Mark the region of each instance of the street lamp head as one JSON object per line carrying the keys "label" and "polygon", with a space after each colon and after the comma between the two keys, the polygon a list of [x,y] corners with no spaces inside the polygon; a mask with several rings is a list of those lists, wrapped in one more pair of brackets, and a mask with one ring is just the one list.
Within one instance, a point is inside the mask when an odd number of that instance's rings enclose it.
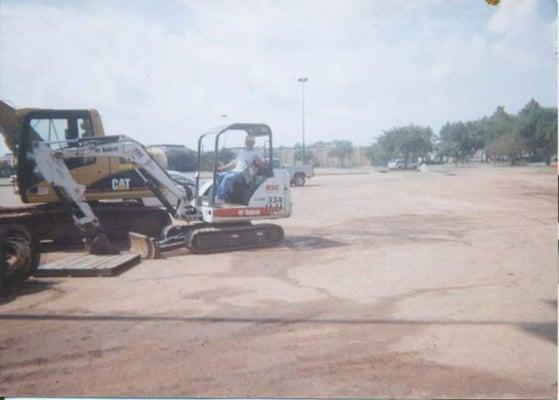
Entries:
{"label": "street lamp head", "polygon": [[303,83],[308,81],[308,78],[304,77],[298,79],[299,82],[303,82]]}

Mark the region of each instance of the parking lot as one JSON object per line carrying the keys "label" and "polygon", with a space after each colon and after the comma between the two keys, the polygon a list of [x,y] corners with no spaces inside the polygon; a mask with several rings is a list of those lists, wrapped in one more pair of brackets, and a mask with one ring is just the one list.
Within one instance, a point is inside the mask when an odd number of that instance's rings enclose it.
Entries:
{"label": "parking lot", "polygon": [[[539,398],[556,396],[557,386],[557,171],[546,166],[511,167],[432,167],[426,172],[405,172],[320,175],[292,190],[294,209],[291,219],[278,220],[287,236],[282,247],[198,256],[179,250],[160,260],[146,260],[119,276],[110,278],[35,278],[0,300],[0,392],[7,395],[148,396],[275,396],[320,397],[324,396],[475,397]],[[14,203],[10,187],[0,187],[0,206]],[[63,256],[48,253],[43,260]]]}

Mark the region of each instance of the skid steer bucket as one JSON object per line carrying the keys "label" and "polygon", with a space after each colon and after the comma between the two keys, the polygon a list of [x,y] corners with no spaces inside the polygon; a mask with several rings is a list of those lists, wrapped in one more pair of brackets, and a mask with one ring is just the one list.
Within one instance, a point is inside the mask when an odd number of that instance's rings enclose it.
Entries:
{"label": "skid steer bucket", "polygon": [[139,233],[133,232],[129,232],[129,240],[130,246],[129,250],[140,255],[144,259],[154,259],[160,257],[160,251],[156,239],[147,236]]}

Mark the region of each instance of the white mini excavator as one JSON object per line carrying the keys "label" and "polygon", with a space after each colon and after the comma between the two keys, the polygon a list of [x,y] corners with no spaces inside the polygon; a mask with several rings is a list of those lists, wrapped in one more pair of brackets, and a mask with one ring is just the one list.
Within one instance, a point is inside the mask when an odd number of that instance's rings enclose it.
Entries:
{"label": "white mini excavator", "polygon": [[[162,251],[184,246],[196,253],[205,253],[268,246],[281,242],[284,235],[282,227],[274,224],[251,224],[255,220],[290,217],[291,207],[289,176],[286,170],[272,168],[272,131],[266,124],[237,123],[220,128],[201,136],[198,142],[198,167],[195,186],[191,191],[173,181],[141,144],[125,136],[114,136],[53,143],[38,140],[33,143],[32,156],[40,173],[53,189],[72,216],[75,223],[84,233],[90,252],[97,254],[112,254],[118,251],[107,237],[101,225],[84,197],[85,187],[74,180],[63,160],[68,159],[95,157],[118,157],[133,165],[136,172],[173,218],[184,223],[167,225],[158,238],[130,232],[131,249],[139,252],[146,258],[157,257]],[[215,185],[219,164],[220,136],[227,131],[242,131],[254,137],[267,136],[269,145],[265,167],[259,169],[250,164],[240,180],[233,185],[232,192],[227,194],[227,202],[217,204]],[[215,137],[215,143],[213,176],[202,185],[200,180],[202,141],[210,137]],[[53,145],[60,146],[55,151]]]}

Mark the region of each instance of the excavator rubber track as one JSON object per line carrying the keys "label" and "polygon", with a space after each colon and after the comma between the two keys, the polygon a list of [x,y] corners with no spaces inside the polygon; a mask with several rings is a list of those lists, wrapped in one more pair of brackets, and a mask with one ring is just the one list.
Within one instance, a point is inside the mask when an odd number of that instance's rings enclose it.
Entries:
{"label": "excavator rubber track", "polygon": [[273,224],[257,224],[255,225],[227,226],[196,228],[189,232],[185,239],[185,246],[194,253],[201,254],[260,248],[273,246],[281,243],[284,237],[284,232],[281,226]]}

